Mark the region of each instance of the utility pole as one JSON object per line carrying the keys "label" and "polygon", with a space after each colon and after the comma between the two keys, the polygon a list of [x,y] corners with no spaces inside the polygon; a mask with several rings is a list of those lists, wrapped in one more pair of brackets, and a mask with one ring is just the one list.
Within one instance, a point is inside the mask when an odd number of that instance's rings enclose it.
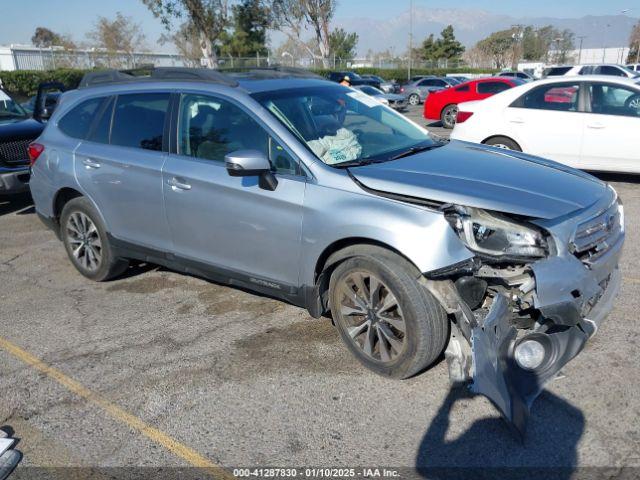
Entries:
{"label": "utility pole", "polygon": [[413,38],[413,0],[410,0],[410,7],[409,12],[410,18],[409,41],[408,69],[408,76],[407,80],[411,79],[412,60]]}
{"label": "utility pole", "polygon": [[578,36],[578,37],[580,40],[579,47],[579,51],[578,64],[581,64],[581,59],[583,44],[583,40],[588,37],[584,36]]}

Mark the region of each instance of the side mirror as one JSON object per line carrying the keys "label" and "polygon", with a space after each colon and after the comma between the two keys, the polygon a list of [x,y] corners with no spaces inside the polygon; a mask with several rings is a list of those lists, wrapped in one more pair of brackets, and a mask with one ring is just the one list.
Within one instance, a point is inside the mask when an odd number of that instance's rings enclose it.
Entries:
{"label": "side mirror", "polygon": [[259,176],[259,186],[264,189],[269,190],[275,190],[278,183],[276,178],[271,171],[271,165],[267,157],[262,152],[255,150],[238,150],[225,155],[225,164],[228,174],[235,177],[255,176]]}

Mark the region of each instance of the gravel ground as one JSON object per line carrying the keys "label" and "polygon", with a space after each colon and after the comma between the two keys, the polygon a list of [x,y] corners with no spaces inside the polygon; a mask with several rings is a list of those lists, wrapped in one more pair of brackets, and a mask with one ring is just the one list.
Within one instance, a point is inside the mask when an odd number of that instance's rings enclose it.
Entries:
{"label": "gravel ground", "polygon": [[[552,382],[534,405],[528,433],[523,442],[516,438],[487,399],[450,389],[444,362],[408,381],[386,380],[363,369],[348,353],[328,319],[314,320],[305,311],[287,304],[153,266],[135,266],[122,278],[108,283],[91,283],[73,269],[56,237],[39,222],[27,196],[0,200],[0,338],[45,362],[35,367],[23,353],[20,359],[0,347],[0,424],[17,438],[24,458],[15,478],[87,478],[88,473],[54,468],[67,466],[115,468],[91,471],[95,478],[123,477],[131,468],[186,467],[195,463],[182,447],[230,470],[239,466],[380,467],[562,467],[557,478],[590,475],[614,476],[621,467],[640,467],[640,399],[637,313],[640,307],[640,185],[635,177],[608,177],[624,200],[627,218],[628,238],[622,266],[626,280],[614,311],[584,352],[564,369],[564,377]],[[62,381],[48,366],[78,384]],[[157,429],[150,433],[137,420]],[[418,108],[409,115],[420,119]]]}

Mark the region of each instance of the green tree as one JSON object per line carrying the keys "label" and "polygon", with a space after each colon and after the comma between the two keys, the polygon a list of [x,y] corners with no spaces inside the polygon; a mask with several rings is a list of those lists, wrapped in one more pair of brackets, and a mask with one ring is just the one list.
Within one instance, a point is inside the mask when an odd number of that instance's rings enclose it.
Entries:
{"label": "green tree", "polygon": [[169,33],[174,19],[185,19],[189,24],[188,28],[196,33],[203,57],[209,68],[218,68],[218,58],[215,47],[226,34],[230,21],[230,12],[228,0],[142,0],[155,17],[159,18]]}
{"label": "green tree", "polygon": [[355,57],[357,44],[359,38],[356,32],[348,33],[343,28],[337,28],[332,31],[329,36],[330,56],[337,58],[343,61],[347,61],[351,60]]}
{"label": "green tree", "polygon": [[570,51],[574,50],[575,46],[575,40],[574,42],[575,35],[572,31],[568,29],[561,30],[555,30],[556,34],[553,42],[554,48],[554,55],[551,60],[556,63],[566,63],[570,60],[568,55]]}
{"label": "green tree", "polygon": [[466,49],[455,37],[453,26],[449,25],[440,33],[440,37],[436,39],[432,33],[423,42],[420,48],[416,49],[415,53],[418,58],[428,61],[436,61],[442,59],[450,60],[459,58]]}
{"label": "green tree", "polygon": [[478,42],[476,46],[479,50],[490,58],[497,68],[503,68],[510,63],[509,55],[512,51],[514,40],[513,35],[514,31],[513,28],[492,33],[489,37],[488,37]]}
{"label": "green tree", "polygon": [[306,48],[311,58],[319,58],[324,68],[328,68],[330,51],[329,38],[331,21],[335,12],[336,0],[267,0],[272,16],[272,28],[283,32],[288,38],[301,44],[306,45],[302,38],[308,29],[313,33],[315,48]]}
{"label": "green tree", "polygon": [[629,39],[630,49],[627,60],[627,63],[636,63],[640,62],[640,20],[633,28]]}
{"label": "green tree", "polygon": [[92,31],[88,32],[87,37],[93,41],[97,46],[111,52],[123,52],[127,54],[131,54],[135,51],[144,48],[145,44],[145,37],[139,24],[135,23],[132,18],[124,15],[120,12],[117,12],[115,18],[111,19],[100,16],[97,20]]}
{"label": "green tree", "polygon": [[76,48],[75,43],[71,40],[69,36],[56,33],[45,27],[37,27],[31,39],[33,45],[39,48],[48,48],[54,46],[61,46],[67,49],[72,49]]}
{"label": "green tree", "polygon": [[452,25],[448,25],[441,33],[441,38],[435,43],[439,42],[440,58],[451,59],[457,59],[465,52],[465,47],[460,42],[456,40],[453,27]]}
{"label": "green tree", "polygon": [[242,57],[252,57],[258,54],[266,56],[267,52],[266,42],[267,38],[267,30],[270,24],[270,12],[268,8],[262,0],[243,0],[238,4],[232,6],[233,22],[233,30],[222,38],[223,45],[221,49],[224,53]]}
{"label": "green tree", "polygon": [[437,43],[434,38],[434,34],[430,34],[423,42],[420,48],[416,49],[416,53],[418,58],[422,60],[429,61],[437,60],[439,57],[439,49]]}

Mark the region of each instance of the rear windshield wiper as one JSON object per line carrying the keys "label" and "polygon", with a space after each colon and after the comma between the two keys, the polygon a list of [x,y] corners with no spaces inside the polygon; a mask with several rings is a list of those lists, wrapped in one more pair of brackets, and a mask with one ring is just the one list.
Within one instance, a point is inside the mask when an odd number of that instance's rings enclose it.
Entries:
{"label": "rear windshield wiper", "polygon": [[422,152],[430,150],[441,147],[441,146],[445,145],[444,141],[443,143],[437,143],[426,145],[420,145],[414,146],[395,155],[389,159],[394,160],[402,158]]}

